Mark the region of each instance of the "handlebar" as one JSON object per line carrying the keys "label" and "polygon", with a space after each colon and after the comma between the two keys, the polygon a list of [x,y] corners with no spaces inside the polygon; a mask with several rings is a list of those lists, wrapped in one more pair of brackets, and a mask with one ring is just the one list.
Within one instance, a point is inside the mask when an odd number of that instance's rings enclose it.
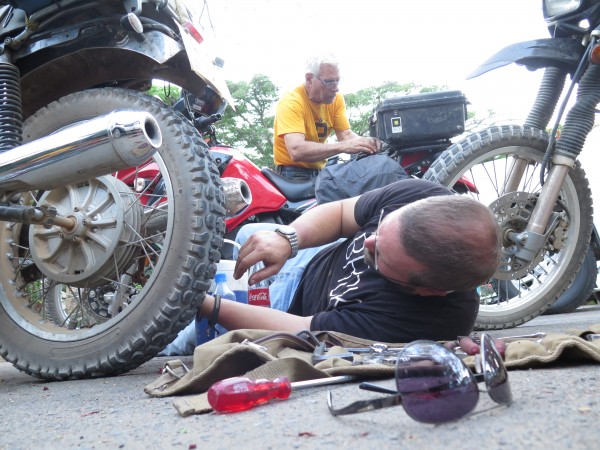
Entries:
{"label": "handlebar", "polygon": [[206,131],[207,128],[222,118],[222,115],[217,113],[218,114],[213,114],[209,116],[203,116],[199,117],[194,120],[194,123],[197,129],[201,131]]}

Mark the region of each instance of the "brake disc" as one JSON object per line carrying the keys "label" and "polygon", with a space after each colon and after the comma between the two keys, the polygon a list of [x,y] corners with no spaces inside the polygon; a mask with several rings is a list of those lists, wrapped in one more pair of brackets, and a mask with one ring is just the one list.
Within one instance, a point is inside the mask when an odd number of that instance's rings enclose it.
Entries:
{"label": "brake disc", "polygon": [[545,252],[543,248],[536,254],[532,261],[527,263],[515,256],[520,247],[508,237],[510,233],[520,233],[525,231],[537,200],[536,196],[530,193],[524,192],[511,192],[500,197],[489,206],[495,216],[500,228],[502,238],[501,261],[498,269],[494,275],[494,278],[502,280],[513,280],[521,278],[527,274],[542,261]]}

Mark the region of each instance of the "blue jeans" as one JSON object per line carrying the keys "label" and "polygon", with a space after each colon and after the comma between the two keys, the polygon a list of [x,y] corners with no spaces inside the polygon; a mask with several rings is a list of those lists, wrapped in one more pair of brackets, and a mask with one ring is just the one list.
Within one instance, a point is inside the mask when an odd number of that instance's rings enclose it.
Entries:
{"label": "blue jeans", "polygon": [[[321,246],[299,250],[297,256],[288,260],[276,275],[269,277],[269,291],[271,308],[287,312],[300,282],[303,273],[307,265],[320,250],[336,243],[335,242]],[[195,321],[192,321],[187,327],[180,331],[174,341],[158,354],[158,356],[192,355],[196,346]],[[240,229],[236,237],[236,242],[242,245],[250,235],[257,231],[268,230],[273,230],[279,226],[271,223],[248,224]],[[234,247],[234,259],[237,259],[237,247]]]}
{"label": "blue jeans", "polygon": [[301,167],[293,166],[277,166],[277,172],[281,175],[289,179],[294,180],[309,180],[317,177],[319,173],[319,169],[310,169]]}

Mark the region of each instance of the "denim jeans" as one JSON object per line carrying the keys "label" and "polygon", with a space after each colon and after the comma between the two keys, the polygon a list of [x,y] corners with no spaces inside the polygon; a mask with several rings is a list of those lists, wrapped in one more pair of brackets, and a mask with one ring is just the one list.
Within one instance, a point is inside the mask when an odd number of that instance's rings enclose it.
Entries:
{"label": "denim jeans", "polygon": [[289,179],[294,180],[309,180],[317,177],[320,171],[316,169],[309,169],[300,167],[292,166],[277,166],[277,172],[281,175]]}
{"label": "denim jeans", "polygon": [[[269,291],[271,308],[283,311],[288,310],[294,295],[298,287],[305,268],[315,255],[322,249],[334,244],[336,242],[317,247],[299,250],[297,256],[288,260],[276,275],[269,277]],[[195,321],[192,321],[187,327],[180,331],[174,341],[158,354],[158,356],[192,355],[196,346]],[[247,240],[250,235],[259,230],[273,230],[279,226],[271,223],[248,224],[240,229],[236,237],[236,242],[241,245]],[[237,247],[234,248],[234,259],[237,259]]]}

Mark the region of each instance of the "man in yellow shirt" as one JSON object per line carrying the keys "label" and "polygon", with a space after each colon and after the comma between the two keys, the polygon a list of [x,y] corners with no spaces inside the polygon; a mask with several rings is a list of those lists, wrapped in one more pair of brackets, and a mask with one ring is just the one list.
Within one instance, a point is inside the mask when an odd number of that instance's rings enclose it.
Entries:
{"label": "man in yellow shirt", "polygon": [[[380,151],[381,143],[377,138],[359,136],[351,130],[347,117],[344,98],[339,92],[340,75],[337,61],[331,54],[323,57],[313,57],[308,60],[304,83],[282,97],[277,107],[274,125],[274,161],[280,174],[293,179],[309,179],[317,176],[319,171],[325,164],[327,158],[342,153],[356,154],[361,152],[372,154]],[[336,133],[337,142],[325,143],[332,130]]]}

